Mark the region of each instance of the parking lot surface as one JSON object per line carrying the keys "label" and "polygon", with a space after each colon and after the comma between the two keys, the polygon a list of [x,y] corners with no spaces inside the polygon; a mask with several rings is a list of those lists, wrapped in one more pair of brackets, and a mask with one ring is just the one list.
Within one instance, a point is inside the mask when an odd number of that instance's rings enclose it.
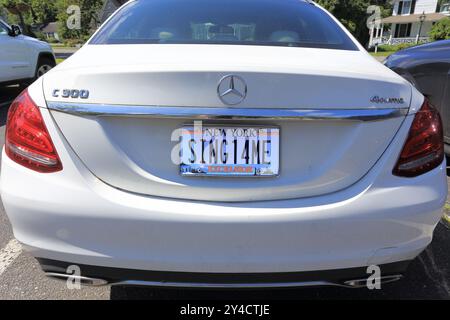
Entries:
{"label": "parking lot surface", "polygon": [[[14,239],[11,227],[3,207],[0,201],[0,299],[33,299],[37,300],[48,299],[139,299],[211,299],[215,300],[224,299],[230,300],[243,299],[277,299],[281,300],[304,299],[450,299],[450,230],[441,225],[437,228],[434,241],[425,252],[420,255],[411,265],[404,279],[398,282],[384,285],[381,290],[330,288],[315,288],[264,290],[194,290],[172,289],[154,289],[134,287],[108,287],[90,288],[84,287],[80,290],[69,290],[64,282],[47,279],[43,274],[35,260],[27,253],[23,251],[20,245]],[[3,146],[6,120],[8,107],[11,102],[22,90],[18,87],[0,88],[0,145]]]}

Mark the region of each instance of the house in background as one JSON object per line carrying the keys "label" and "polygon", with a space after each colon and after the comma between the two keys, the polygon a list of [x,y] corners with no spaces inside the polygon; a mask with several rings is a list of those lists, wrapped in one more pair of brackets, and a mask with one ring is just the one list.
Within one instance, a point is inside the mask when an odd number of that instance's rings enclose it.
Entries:
{"label": "house in background", "polygon": [[442,5],[441,4],[440,13],[442,13],[450,16],[450,2]]}
{"label": "house in background", "polygon": [[[393,45],[405,43],[412,44],[422,42],[426,42],[430,39],[428,35],[433,25],[438,21],[442,19],[448,18],[450,14],[449,10],[450,4],[444,4],[439,7],[438,0],[394,0],[394,7],[392,16],[386,18],[381,20],[381,24],[377,26],[375,24],[370,31],[370,37],[369,48],[381,44],[389,44]],[[391,29],[386,28],[389,24]]]}
{"label": "house in background", "polygon": [[54,39],[58,41],[60,41],[60,39],[57,32],[57,22],[52,22],[48,24],[45,27],[41,28],[41,31],[48,41],[49,40]]}

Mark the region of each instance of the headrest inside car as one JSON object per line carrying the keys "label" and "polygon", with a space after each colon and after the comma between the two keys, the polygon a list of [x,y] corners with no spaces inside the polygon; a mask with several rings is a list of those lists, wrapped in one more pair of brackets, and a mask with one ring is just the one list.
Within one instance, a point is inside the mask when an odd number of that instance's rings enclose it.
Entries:
{"label": "headrest inside car", "polygon": [[299,42],[299,37],[298,33],[291,31],[277,31],[273,33],[272,33],[270,37],[270,40],[274,42]]}

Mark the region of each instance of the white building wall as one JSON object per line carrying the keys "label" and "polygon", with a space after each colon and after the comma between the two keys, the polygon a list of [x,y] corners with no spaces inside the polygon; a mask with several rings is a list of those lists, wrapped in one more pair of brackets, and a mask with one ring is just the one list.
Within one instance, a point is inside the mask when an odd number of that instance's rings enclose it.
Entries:
{"label": "white building wall", "polygon": [[421,14],[424,12],[428,14],[429,13],[435,13],[437,10],[438,0],[417,0],[415,11],[414,13],[417,14]]}
{"label": "white building wall", "polygon": [[[417,0],[415,9],[414,14],[422,14],[425,10],[425,13],[434,13],[438,10],[437,9],[438,0]],[[393,15],[396,16],[398,11],[399,3],[399,2],[403,0],[395,0],[393,8]]]}
{"label": "white building wall", "polygon": [[[429,22],[425,21],[423,24],[421,32],[420,37],[428,37],[432,27],[432,22],[428,21]],[[411,37],[416,37],[419,31],[420,27],[420,23],[413,23],[411,31]]]}

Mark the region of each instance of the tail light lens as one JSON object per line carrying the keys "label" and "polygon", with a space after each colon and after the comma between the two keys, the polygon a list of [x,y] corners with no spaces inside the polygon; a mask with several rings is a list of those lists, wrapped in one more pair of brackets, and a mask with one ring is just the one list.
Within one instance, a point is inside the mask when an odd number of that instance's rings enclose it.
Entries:
{"label": "tail light lens", "polygon": [[424,104],[415,116],[406,142],[404,146],[399,159],[392,174],[403,177],[415,177],[432,170],[437,167],[443,162],[444,157],[443,127],[439,112],[433,106],[429,104],[428,100],[425,100]]}
{"label": "tail light lens", "polygon": [[47,173],[56,172],[62,170],[62,165],[53,143],[46,127],[39,109],[35,104],[29,95],[26,89],[12,104],[8,113],[6,128],[6,136],[5,149],[6,153],[12,160],[21,165],[38,172]]}

